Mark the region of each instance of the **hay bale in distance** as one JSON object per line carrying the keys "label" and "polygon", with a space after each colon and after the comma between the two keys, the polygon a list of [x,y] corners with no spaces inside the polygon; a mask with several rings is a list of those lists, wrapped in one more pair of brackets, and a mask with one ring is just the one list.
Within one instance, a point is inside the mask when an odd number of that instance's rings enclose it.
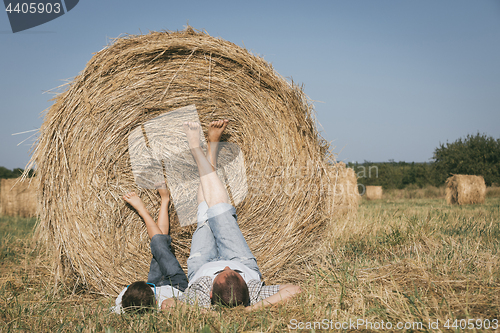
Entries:
{"label": "hay bale in distance", "polygon": [[368,200],[375,200],[382,199],[383,193],[383,191],[382,186],[366,186],[365,198]]}
{"label": "hay bale in distance", "polygon": [[37,183],[36,178],[30,179],[25,179],[17,178],[15,179],[1,179],[0,194],[0,200],[1,204],[0,215],[27,217],[34,217],[37,213]]}
{"label": "hay bale in distance", "polygon": [[482,176],[468,175],[459,175],[457,174],[450,177],[446,180],[446,200],[448,204],[459,204],[457,205],[484,203],[486,194],[486,187],[484,179]]}
{"label": "hay bale in distance", "polygon": [[[329,146],[319,135],[314,122],[312,106],[300,88],[280,77],[266,61],[231,43],[188,28],[185,32],[154,32],[146,35],[122,37],[96,54],[64,92],[57,96],[53,105],[47,112],[31,162],[36,167],[41,183],[39,191],[42,207],[37,234],[54,250],[55,274],[76,273],[92,291],[104,294],[115,294],[132,281],[146,279],[150,260],[149,240],[141,218],[120,199],[128,191],[137,191],[156,220],[160,202],[157,191],[139,188],[134,180],[129,159],[127,137],[133,129],[158,116],[178,108],[195,104],[204,133],[210,121],[225,118],[231,121],[221,140],[238,144],[244,153],[249,195],[237,206],[238,224],[257,260],[264,278],[268,283],[300,280],[299,268],[315,254],[334,213],[343,213],[345,209],[335,209],[338,202],[354,213],[357,207],[347,194],[344,201],[332,199],[338,181],[344,179],[345,165],[337,165],[336,178],[328,162]],[[194,225],[181,228],[173,207],[170,211],[172,244],[178,259],[185,269]]]}

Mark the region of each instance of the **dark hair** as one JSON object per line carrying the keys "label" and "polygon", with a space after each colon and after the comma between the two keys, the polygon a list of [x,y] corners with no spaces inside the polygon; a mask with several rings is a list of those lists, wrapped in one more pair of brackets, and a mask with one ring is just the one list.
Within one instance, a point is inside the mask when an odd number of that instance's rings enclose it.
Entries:
{"label": "dark hair", "polygon": [[127,289],[122,298],[122,307],[125,311],[130,312],[135,311],[142,314],[154,308],[155,302],[155,298],[154,293],[150,286],[146,282],[142,281],[138,281],[131,284]]}
{"label": "dark hair", "polygon": [[216,304],[230,307],[234,307],[239,305],[243,305],[245,306],[249,305],[249,293],[247,285],[238,273],[233,272],[227,275],[223,283],[214,280],[212,292],[212,297],[211,302],[214,306]]}

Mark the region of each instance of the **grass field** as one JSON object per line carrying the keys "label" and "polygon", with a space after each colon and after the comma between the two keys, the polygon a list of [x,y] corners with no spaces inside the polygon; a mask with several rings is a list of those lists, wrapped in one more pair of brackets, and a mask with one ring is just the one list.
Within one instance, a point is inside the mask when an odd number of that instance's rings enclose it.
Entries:
{"label": "grass field", "polygon": [[108,310],[114,299],[95,296],[74,288],[74,284],[61,285],[54,290],[48,262],[31,241],[31,230],[36,220],[0,217],[0,254],[1,258],[0,297],[0,332],[7,332],[230,332],[260,332],[341,330],[350,331],[461,331],[461,327],[469,331],[500,331],[500,244],[500,197],[489,197],[484,205],[448,206],[443,199],[392,199],[361,203],[357,217],[350,220],[337,221],[321,257],[310,263],[308,279],[302,285],[304,292],[290,302],[248,315],[239,309],[227,310],[217,313],[202,313],[196,309],[185,311],[175,310],[170,313],[135,315],[111,315]]}

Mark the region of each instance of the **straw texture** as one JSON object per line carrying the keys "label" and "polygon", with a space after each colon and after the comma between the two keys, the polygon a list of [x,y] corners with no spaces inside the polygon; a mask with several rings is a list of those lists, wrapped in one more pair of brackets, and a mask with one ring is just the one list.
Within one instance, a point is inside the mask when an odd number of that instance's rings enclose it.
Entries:
{"label": "straw texture", "polygon": [[36,215],[37,211],[37,196],[36,190],[37,186],[37,178],[25,179],[18,178],[16,179],[1,179],[0,194],[0,215],[27,217],[32,217]]}
{"label": "straw texture", "polygon": [[366,186],[365,198],[368,200],[375,200],[382,199],[383,193],[383,191],[382,186]]}
{"label": "straw texture", "polygon": [[446,180],[446,200],[448,204],[459,204],[457,205],[484,203],[486,194],[486,187],[484,179],[482,176],[466,175],[459,175],[457,174],[450,177]]}
{"label": "straw texture", "polygon": [[[131,131],[152,119],[180,107],[195,105],[205,134],[210,121],[225,118],[231,120],[221,140],[238,144],[245,160],[248,194],[237,207],[239,225],[268,283],[300,280],[304,276],[300,269],[320,248],[324,233],[335,214],[356,214],[358,196],[355,175],[342,164],[327,163],[334,160],[327,142],[318,134],[313,117],[313,110],[301,88],[285,80],[264,60],[231,43],[188,28],[182,32],[154,32],[146,35],[121,37],[94,56],[47,112],[31,162],[36,165],[40,185],[39,192],[41,200],[40,222],[37,229],[39,239],[54,249],[54,269],[57,278],[71,273],[94,292],[113,295],[132,281],[146,279],[151,255],[146,230],[140,218],[120,197],[128,191],[137,191],[156,220],[160,199],[156,191],[139,188],[134,180],[129,157],[127,138]],[[172,245],[181,264],[185,268],[194,226],[180,227],[175,207],[170,206]]]}

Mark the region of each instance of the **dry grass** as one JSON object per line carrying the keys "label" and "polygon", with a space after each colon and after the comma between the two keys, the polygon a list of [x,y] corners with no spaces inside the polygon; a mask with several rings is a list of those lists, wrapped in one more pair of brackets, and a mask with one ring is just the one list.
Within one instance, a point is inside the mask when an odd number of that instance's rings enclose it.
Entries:
{"label": "dry grass", "polygon": [[445,187],[437,187],[429,185],[422,188],[420,188],[417,186],[410,185],[403,189],[389,189],[384,191],[384,198],[387,200],[410,199],[430,199],[445,198]]}
{"label": "dry grass", "polygon": [[[412,325],[415,331],[447,331],[444,326],[447,320],[464,319],[497,319],[500,312],[500,198],[489,198],[480,206],[448,206],[443,199],[423,199],[364,202],[360,205],[357,218],[338,219],[329,235],[330,243],[322,249],[324,254],[309,264],[308,277],[302,284],[304,292],[291,302],[248,315],[237,309],[213,314],[201,313],[195,309],[188,311],[146,315],[141,317],[125,315],[109,315],[108,308],[114,300],[90,295],[79,289],[73,289],[73,284],[60,284],[58,290],[53,294],[50,271],[43,256],[39,256],[26,235],[2,236],[2,252],[7,247],[13,250],[3,257],[0,281],[0,331],[120,332],[125,331],[150,332],[195,332],[203,329],[207,332],[274,332],[291,331],[302,322],[304,326],[327,319],[334,325],[360,320],[373,323],[390,322],[394,327],[399,323]],[[13,221],[0,220],[0,232],[6,226],[12,226]],[[362,326],[348,331],[382,331]],[[429,322],[439,321],[439,329],[429,329]]]}
{"label": "dry grass", "polygon": [[332,257],[333,268],[348,264],[359,285],[359,292],[351,294],[350,304],[366,302],[377,304],[386,310],[392,310],[400,318],[404,317],[402,311],[409,317],[421,316],[425,320],[437,317],[441,320],[454,316],[479,315],[492,318],[498,313],[499,301],[498,297],[500,272],[497,267],[500,262],[498,237],[500,236],[499,213],[499,199],[495,198],[482,207],[466,209],[451,209],[446,207],[442,201],[429,200],[396,201],[377,204],[366,203],[359,208],[359,220],[345,227],[344,235],[335,236],[332,242],[333,252],[341,255]]}
{"label": "dry grass", "polygon": [[448,204],[457,204],[461,205],[466,204],[471,204],[484,203],[486,192],[486,185],[482,176],[466,175],[453,175],[446,180],[446,200]]}
{"label": "dry grass", "polygon": [[488,187],[486,190],[486,197],[500,197],[500,187],[496,186],[491,186],[493,187]]}
{"label": "dry grass", "polygon": [[[314,256],[333,215],[342,212],[355,213],[357,206],[357,186],[344,186],[352,176],[341,164],[331,167],[326,161],[333,158],[315,126],[312,107],[301,88],[285,80],[264,60],[231,43],[188,28],[185,32],[155,32],[145,35],[123,37],[94,55],[85,68],[55,100],[54,104],[47,112],[32,159],[40,179],[41,212],[38,237],[51,249],[56,276],[75,275],[80,283],[98,293],[116,295],[129,281],[145,279],[150,255],[146,231],[138,215],[122,201],[121,195],[132,190],[138,192],[155,219],[161,201],[155,191],[138,188],[132,173],[128,150],[128,135],[152,119],[181,107],[195,105],[204,131],[211,120],[228,118],[230,123],[221,140],[237,144],[243,151],[249,188],[247,197],[237,208],[239,225],[259,263],[262,272],[268,283],[303,280],[305,274],[299,268]],[[184,269],[189,250],[193,226],[181,229],[175,209],[171,209],[173,247]],[[338,193],[348,188],[353,192],[339,198]]]}

